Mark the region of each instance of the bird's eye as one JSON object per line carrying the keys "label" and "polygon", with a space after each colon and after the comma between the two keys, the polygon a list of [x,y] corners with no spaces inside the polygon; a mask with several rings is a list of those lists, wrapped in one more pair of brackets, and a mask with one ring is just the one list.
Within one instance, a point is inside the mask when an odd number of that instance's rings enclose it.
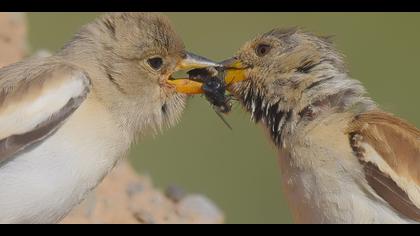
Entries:
{"label": "bird's eye", "polygon": [[159,57],[154,57],[147,60],[147,61],[150,66],[155,70],[159,70],[162,67],[163,63],[163,59]]}
{"label": "bird's eye", "polygon": [[270,45],[264,44],[259,44],[256,48],[256,54],[260,57],[265,56],[270,51],[271,47]]}

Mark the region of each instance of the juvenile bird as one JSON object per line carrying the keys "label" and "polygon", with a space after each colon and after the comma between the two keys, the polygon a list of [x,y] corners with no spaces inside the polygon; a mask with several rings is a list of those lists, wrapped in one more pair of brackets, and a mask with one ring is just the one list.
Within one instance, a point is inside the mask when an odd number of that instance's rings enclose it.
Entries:
{"label": "juvenile bird", "polygon": [[168,19],[159,14],[147,13],[113,13],[102,16],[81,28],[74,38],[55,54],[46,58],[30,58],[0,70],[0,223],[53,223],[60,220],[94,188],[128,150],[137,137],[160,130],[165,126],[171,126],[179,119],[184,106],[187,95],[176,92],[186,87],[185,93],[188,93],[188,81],[178,80],[171,81],[171,74],[178,70],[219,65],[206,59],[186,52],[183,43],[172,27]]}
{"label": "juvenile bird", "polygon": [[389,113],[383,111],[368,97],[362,84],[349,76],[342,56],[335,48],[328,38],[320,37],[298,29],[275,29],[251,40],[242,47],[234,58],[223,63],[227,68],[225,80],[231,91],[251,114],[254,121],[263,123],[271,139],[278,149],[283,185],[295,222],[300,223],[409,223],[420,222],[420,132],[416,127]]}

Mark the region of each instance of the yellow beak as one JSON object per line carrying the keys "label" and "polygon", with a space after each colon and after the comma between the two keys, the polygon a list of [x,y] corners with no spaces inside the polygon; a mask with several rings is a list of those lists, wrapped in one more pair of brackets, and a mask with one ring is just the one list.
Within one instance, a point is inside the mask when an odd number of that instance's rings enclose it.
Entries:
{"label": "yellow beak", "polygon": [[229,85],[233,83],[239,82],[246,79],[245,74],[245,70],[247,67],[242,64],[237,58],[233,57],[222,62],[221,63],[225,69],[225,77],[224,79],[226,84]]}
{"label": "yellow beak", "polygon": [[[208,59],[189,53],[188,53],[184,59],[180,62],[176,68],[176,70],[188,70],[200,68],[211,67],[225,67],[225,78],[224,78],[226,85],[241,81],[246,79],[245,75],[245,71],[246,67],[236,58],[231,58],[220,63],[213,62]],[[201,94],[205,92],[202,89],[202,83],[185,78],[178,78],[180,79],[169,80],[168,83],[174,86],[177,92],[187,94]]]}
{"label": "yellow beak", "polygon": [[[185,70],[189,70],[208,67],[221,67],[222,65],[212,61],[206,58],[196,55],[192,53],[186,53],[185,57],[179,62],[174,71]],[[190,80],[187,78],[178,78],[180,79],[168,80],[167,83],[174,86],[177,92],[187,94],[199,94],[203,93],[202,87],[202,83]]]}

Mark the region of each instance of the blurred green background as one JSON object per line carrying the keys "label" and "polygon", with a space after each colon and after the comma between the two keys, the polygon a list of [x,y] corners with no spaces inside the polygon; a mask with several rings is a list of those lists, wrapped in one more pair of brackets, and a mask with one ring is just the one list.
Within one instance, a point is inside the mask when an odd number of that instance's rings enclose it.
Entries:
{"label": "blurred green background", "polygon": [[[178,126],[168,130],[162,135],[146,139],[133,149],[131,159],[137,170],[151,175],[156,185],[162,188],[174,183],[190,192],[204,193],[217,203],[224,211],[228,223],[291,223],[290,214],[281,192],[280,179],[275,150],[267,140],[261,128],[250,122],[249,116],[236,104],[233,111],[227,118],[233,127],[233,131],[229,130],[212,110],[207,102],[201,96],[191,99],[182,120]],[[322,35],[333,35],[337,46],[346,56],[349,68],[353,77],[362,81],[375,101],[383,108],[397,114],[420,127],[419,90],[420,46],[419,13],[165,13],[172,21],[190,51],[203,55],[215,60],[222,60],[232,55],[244,42],[257,34],[262,33],[276,27],[285,27],[298,26]],[[77,31],[80,26],[96,17],[99,13],[29,13],[30,44],[33,51],[40,49],[57,50]]]}

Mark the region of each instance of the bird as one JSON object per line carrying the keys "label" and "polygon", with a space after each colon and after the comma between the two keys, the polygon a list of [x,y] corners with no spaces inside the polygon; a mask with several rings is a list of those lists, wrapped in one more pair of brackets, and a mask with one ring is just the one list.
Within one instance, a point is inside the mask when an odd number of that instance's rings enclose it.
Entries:
{"label": "bird", "polygon": [[154,135],[166,128],[175,125],[180,118],[190,92],[190,82],[181,78],[177,80],[171,75],[177,71],[219,65],[205,58],[186,51],[182,40],[175,31],[168,18],[160,13],[123,13],[104,14],[83,26],[68,43],[50,57],[32,57],[0,69],[0,223],[57,223],[88,195],[128,152],[131,145],[147,135]]}
{"label": "bird", "polygon": [[391,113],[383,110],[368,94],[362,83],[350,76],[342,53],[337,50],[331,37],[320,36],[297,27],[292,28],[276,28],[261,34],[246,42],[233,57],[222,62],[226,69],[223,75],[229,91],[240,101],[246,111],[250,113],[253,121],[262,125],[277,151],[282,180],[282,188],[285,195],[295,223],[375,223],[420,223],[420,131],[415,126]]}

